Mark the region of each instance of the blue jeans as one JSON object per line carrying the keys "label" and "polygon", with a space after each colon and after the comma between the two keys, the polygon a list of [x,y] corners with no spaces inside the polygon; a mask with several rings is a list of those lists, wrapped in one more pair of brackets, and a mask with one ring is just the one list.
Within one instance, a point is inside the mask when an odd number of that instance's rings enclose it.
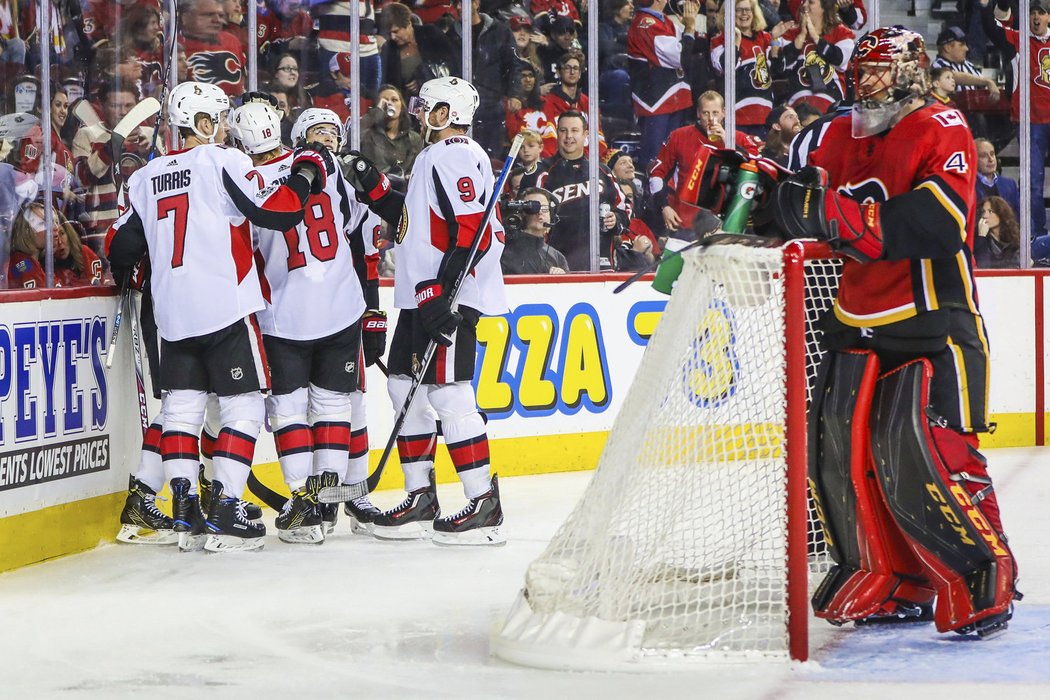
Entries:
{"label": "blue jeans", "polygon": [[1043,193],[1045,180],[1045,168],[1050,151],[1050,124],[1036,124],[1031,124],[1030,169],[1031,216],[1032,220],[1030,240],[1047,234],[1047,219]]}
{"label": "blue jeans", "polygon": [[687,123],[690,118],[691,110],[682,110],[677,112],[646,117],[638,116],[639,130],[641,134],[641,141],[639,157],[635,162],[640,169],[647,170],[651,161],[656,158],[660,149],[672,131]]}

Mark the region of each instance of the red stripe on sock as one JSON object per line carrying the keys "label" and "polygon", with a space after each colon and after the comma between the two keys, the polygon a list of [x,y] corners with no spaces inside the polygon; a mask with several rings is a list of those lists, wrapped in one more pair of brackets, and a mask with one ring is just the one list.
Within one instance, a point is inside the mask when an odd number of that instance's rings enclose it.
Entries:
{"label": "red stripe on sock", "polygon": [[279,457],[310,451],[313,449],[313,434],[309,427],[302,424],[297,424],[280,429],[274,433],[275,443]]}
{"label": "red stripe on sock", "polygon": [[489,463],[490,459],[489,446],[486,434],[461,442],[447,445],[451,459],[458,472],[482,466]]}
{"label": "red stripe on sock", "polygon": [[201,432],[200,439],[200,444],[201,454],[206,458],[211,459],[214,454],[217,438],[209,433],[206,428]]}
{"label": "red stripe on sock", "polygon": [[362,428],[351,433],[349,445],[349,456],[352,458],[360,457],[368,453],[369,449],[367,428]]}
{"label": "red stripe on sock", "polygon": [[252,437],[229,428],[223,428],[218,437],[215,453],[215,457],[224,457],[241,463],[250,467],[254,456],[256,439]]}
{"label": "red stripe on sock", "polygon": [[428,435],[398,436],[397,445],[400,461],[404,462],[433,461],[436,450],[436,434],[426,434]]}
{"label": "red stripe on sock", "polygon": [[155,453],[160,454],[161,450],[162,429],[159,423],[152,423],[143,438],[142,449],[148,451]]}
{"label": "red stripe on sock", "polygon": [[182,459],[189,459],[197,462],[199,455],[198,440],[197,436],[181,432],[174,431],[163,433],[160,444],[163,460]]}
{"label": "red stripe on sock", "polygon": [[317,422],[313,426],[314,449],[349,451],[351,437],[350,424],[345,422]]}

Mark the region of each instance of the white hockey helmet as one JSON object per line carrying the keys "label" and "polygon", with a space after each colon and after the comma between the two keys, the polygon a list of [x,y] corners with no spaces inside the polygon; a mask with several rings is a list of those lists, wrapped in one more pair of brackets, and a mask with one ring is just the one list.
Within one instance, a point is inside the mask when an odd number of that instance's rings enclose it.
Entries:
{"label": "white hockey helmet", "polygon": [[340,135],[336,151],[340,150],[343,140],[343,126],[337,114],[333,110],[322,108],[307,108],[300,113],[291,130],[291,138],[292,144],[298,146],[305,145],[306,134],[310,128],[320,124],[329,124],[335,127]]}
{"label": "white hockey helmet", "polygon": [[244,152],[253,155],[265,154],[278,148],[281,144],[281,128],[279,116],[271,106],[262,102],[250,102],[230,112],[227,119],[227,126],[231,137],[237,141]]}
{"label": "white hockey helmet", "polygon": [[[453,77],[442,77],[429,80],[421,86],[418,97],[413,97],[409,106],[409,111],[424,127],[437,131],[452,125],[467,127],[471,125],[474,115],[480,104],[479,94],[471,83],[461,78]],[[441,104],[448,105],[449,113],[447,121],[441,125],[430,126],[429,121],[430,113]]]}
{"label": "white hockey helmet", "polygon": [[181,83],[174,88],[169,95],[167,109],[169,125],[174,128],[190,128],[197,136],[212,142],[216,134],[206,135],[197,130],[195,119],[197,114],[206,114],[218,127],[224,112],[228,111],[230,106],[228,96],[217,86],[205,83],[189,81]]}

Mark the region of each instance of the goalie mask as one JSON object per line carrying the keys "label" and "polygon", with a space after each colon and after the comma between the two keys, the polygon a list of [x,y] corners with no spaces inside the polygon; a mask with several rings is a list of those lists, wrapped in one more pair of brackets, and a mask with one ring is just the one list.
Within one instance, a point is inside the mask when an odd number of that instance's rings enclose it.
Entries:
{"label": "goalie mask", "polygon": [[261,155],[279,148],[281,144],[281,135],[280,118],[274,109],[267,104],[260,102],[250,102],[230,112],[228,117],[227,126],[230,135],[244,152],[251,155]]}
{"label": "goalie mask", "polygon": [[[479,94],[472,84],[460,78],[452,77],[443,77],[430,80],[422,85],[418,97],[412,97],[409,103],[408,112],[422,125],[424,140],[429,142],[430,133],[453,126],[470,127],[480,103]],[[431,113],[442,105],[447,105],[449,112],[444,124],[432,125],[429,120]]]}
{"label": "goalie mask", "polygon": [[922,36],[900,25],[874,29],[858,41],[851,62],[851,71],[856,97],[852,112],[852,137],[862,138],[883,132],[892,126],[904,106],[911,97],[925,95],[928,89],[927,69],[928,58]]}
{"label": "goalie mask", "polygon": [[[230,108],[228,96],[219,88],[210,84],[190,81],[181,83],[170,92],[167,109],[169,125],[174,128],[187,128],[207,143],[214,143],[224,115]],[[215,126],[211,134],[204,134],[196,127],[196,118],[199,113],[209,117]]]}
{"label": "goalie mask", "polygon": [[[330,151],[339,152],[343,140],[342,125],[337,114],[330,109],[318,108],[308,108],[303,111],[296,120],[291,131],[291,140],[293,145],[297,147],[305,146],[307,142],[307,132],[314,127],[320,125],[330,125],[335,133],[335,146],[326,145]],[[319,139],[309,139],[314,142]]]}

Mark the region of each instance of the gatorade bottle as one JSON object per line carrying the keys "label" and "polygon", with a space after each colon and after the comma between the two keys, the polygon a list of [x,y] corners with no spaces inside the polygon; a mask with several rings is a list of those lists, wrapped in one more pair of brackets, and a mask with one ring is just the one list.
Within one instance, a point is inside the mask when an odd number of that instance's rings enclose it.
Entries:
{"label": "gatorade bottle", "polygon": [[[737,173],[735,194],[724,217],[721,233],[744,234],[759,183],[759,172],[757,166],[749,161],[740,165]],[[663,256],[652,285],[654,289],[665,294],[670,294],[674,285],[684,266],[682,256],[676,252],[688,244],[684,241],[672,238],[668,240],[664,248]]]}

